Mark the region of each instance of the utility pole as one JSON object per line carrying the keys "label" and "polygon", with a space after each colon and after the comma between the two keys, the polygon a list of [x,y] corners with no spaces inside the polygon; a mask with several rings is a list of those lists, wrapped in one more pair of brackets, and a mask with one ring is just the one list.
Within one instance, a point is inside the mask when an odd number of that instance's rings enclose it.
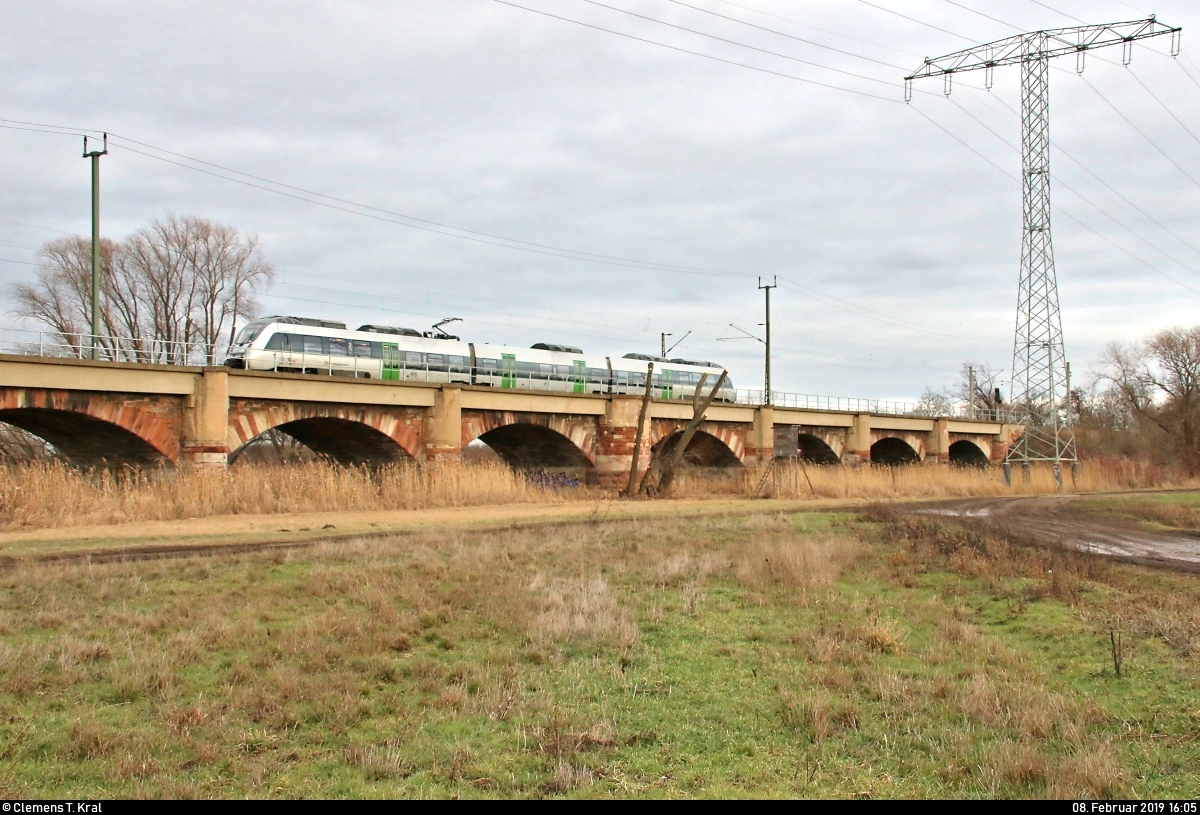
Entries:
{"label": "utility pole", "polygon": [[668,332],[664,333],[661,333],[661,356],[666,359],[666,355],[686,339],[693,331],[689,330],[678,340],[668,348],[666,344],[666,338],[674,335]]}
{"label": "utility pole", "polygon": [[764,392],[764,404],[772,405],[771,374],[771,347],[770,290],[777,287],[777,276],[773,276],[771,284],[764,285],[761,276],[758,280],[758,288],[765,293],[765,369]]}
{"label": "utility pole", "polygon": [[975,419],[976,413],[975,403],[976,389],[977,388],[975,376],[975,370],[973,366],[969,366],[968,371],[968,375],[969,379],[968,386],[969,405],[968,410],[968,418]]}
{"label": "utility pole", "polygon": [[1074,53],[1077,73],[1082,73],[1086,51],[1119,44],[1123,47],[1123,64],[1129,65],[1135,40],[1171,34],[1171,56],[1178,56],[1181,28],[1162,25],[1152,16],[1143,20],[1028,32],[933,59],[927,57],[922,65],[905,79],[905,100],[911,101],[913,79],[943,76],[945,94],[949,96],[954,73],[983,69],[985,87],[991,90],[995,66],[1021,65],[1021,98],[1023,233],[1010,402],[1018,411],[1025,431],[1006,454],[1005,468],[1015,461],[1028,473],[1032,461],[1052,462],[1057,478],[1065,461],[1077,465],[1058,293],[1051,238],[1049,95],[1049,59]]}
{"label": "utility pole", "polygon": [[107,133],[103,133],[102,150],[88,150],[88,137],[84,135],[83,158],[91,158],[91,248],[92,252],[91,273],[91,357],[94,361],[99,358],[101,253],[99,212],[100,208],[100,157],[107,154]]}

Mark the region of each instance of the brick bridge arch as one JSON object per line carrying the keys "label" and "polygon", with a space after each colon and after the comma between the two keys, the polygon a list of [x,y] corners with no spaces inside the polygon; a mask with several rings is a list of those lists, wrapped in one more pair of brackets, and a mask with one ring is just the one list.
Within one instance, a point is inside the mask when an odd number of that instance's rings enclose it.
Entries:
{"label": "brick bridge arch", "polygon": [[874,435],[875,440],[870,449],[870,463],[888,466],[895,466],[920,463],[924,457],[925,449],[924,440],[911,433],[902,433],[897,435],[889,434]]}
{"label": "brick bridge arch", "polygon": [[422,433],[424,418],[422,409],[364,405],[256,400],[231,400],[229,407],[228,445],[231,462],[237,458],[248,443],[270,429],[279,429],[322,456],[341,464],[354,465],[377,465],[422,458],[423,450]]}
{"label": "brick bridge arch", "polygon": [[952,435],[948,451],[948,459],[950,463],[969,466],[985,466],[991,462],[992,449],[991,444],[985,445],[975,438],[963,438]]}
{"label": "brick bridge arch", "polygon": [[[689,462],[701,466],[738,466],[746,460],[746,428],[728,424],[712,422],[701,422],[685,456]],[[687,422],[682,420],[660,420],[652,421],[650,429],[650,447],[654,454],[662,454],[672,446],[687,426]]]}
{"label": "brick bridge arch", "polygon": [[462,415],[462,443],[464,447],[476,439],[488,445],[509,464],[524,469],[555,469],[583,471],[590,480],[596,464],[598,427],[597,419],[592,416],[524,412],[463,410]]}
{"label": "brick bridge arch", "polygon": [[0,387],[0,421],[18,427],[47,441],[74,465],[84,467],[98,467],[127,464],[138,466],[176,464],[180,453],[181,402],[170,397],[29,388]]}

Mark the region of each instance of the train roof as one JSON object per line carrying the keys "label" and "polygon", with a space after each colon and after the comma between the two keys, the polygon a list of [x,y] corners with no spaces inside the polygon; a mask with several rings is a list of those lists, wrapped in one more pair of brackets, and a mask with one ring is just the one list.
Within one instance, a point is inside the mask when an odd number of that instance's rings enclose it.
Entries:
{"label": "train roof", "polygon": [[582,349],[577,347],[556,344],[542,343],[536,343],[531,346],[532,349],[541,350],[580,354],[584,353]]}
{"label": "train roof", "polygon": [[719,368],[724,368],[720,364],[709,361],[696,361],[679,358],[675,358],[668,361],[674,364],[702,367]]}
{"label": "train roof", "polygon": [[418,337],[422,336],[421,332],[410,328],[397,327],[368,324],[358,327],[357,331],[372,333],[398,335],[403,336]]}
{"label": "train roof", "polygon": [[344,330],[348,329],[346,323],[342,322],[290,316],[277,316],[267,317],[261,318],[256,322],[290,324]]}

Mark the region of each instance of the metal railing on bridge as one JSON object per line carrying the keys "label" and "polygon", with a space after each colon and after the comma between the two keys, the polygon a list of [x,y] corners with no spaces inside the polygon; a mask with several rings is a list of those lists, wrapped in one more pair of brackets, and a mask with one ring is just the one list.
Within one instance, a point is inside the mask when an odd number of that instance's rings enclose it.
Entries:
{"label": "metal railing on bridge", "polygon": [[[934,408],[920,403],[772,391],[771,402],[775,407],[914,417],[943,417],[1006,422],[1020,421],[1016,411],[1006,408],[995,410],[973,409],[965,403]],[[96,358],[101,361],[188,366],[221,366],[226,362],[231,346],[227,344],[208,345],[194,341],[180,341],[102,336],[96,344]],[[0,353],[62,359],[93,359],[93,338],[86,334],[61,335],[57,332],[21,329],[0,329]],[[317,374],[357,377],[379,372],[378,361],[363,358],[287,353],[289,363]],[[400,381],[431,383],[457,382],[471,385],[472,373],[469,367],[414,365],[400,362],[399,374]],[[577,380],[572,376],[553,373],[541,374],[514,371],[502,373],[507,387],[556,392],[570,391]],[[755,406],[766,404],[763,390],[735,389],[734,403]],[[691,399],[689,388],[674,385],[659,395],[668,398]],[[642,387],[621,385],[621,393],[644,394]],[[497,377],[497,371],[475,372],[481,376]]]}

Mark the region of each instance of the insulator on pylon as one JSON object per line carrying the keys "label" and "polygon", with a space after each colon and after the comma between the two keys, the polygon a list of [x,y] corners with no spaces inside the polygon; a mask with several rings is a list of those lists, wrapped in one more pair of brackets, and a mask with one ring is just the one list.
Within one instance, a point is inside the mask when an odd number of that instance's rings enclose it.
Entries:
{"label": "insulator on pylon", "polygon": [[994,85],[994,66],[989,64],[985,68],[985,73],[984,82],[986,90],[990,91]]}
{"label": "insulator on pylon", "polygon": [[1172,30],[1170,53],[1172,57],[1176,57],[1180,54],[1181,29]]}
{"label": "insulator on pylon", "polygon": [[1123,41],[1123,49],[1122,64],[1127,67],[1130,64],[1132,55],[1133,42],[1130,38]]}
{"label": "insulator on pylon", "polygon": [[904,98],[906,103],[911,102],[913,92],[912,87],[912,81],[910,78],[906,78],[904,84]]}
{"label": "insulator on pylon", "polygon": [[944,74],[944,95],[948,97],[951,95],[952,87],[952,73],[948,71]]}
{"label": "insulator on pylon", "polygon": [[1077,50],[1077,59],[1076,72],[1081,75],[1084,73],[1085,65],[1085,58],[1086,50],[1081,48],[1082,49]]}

